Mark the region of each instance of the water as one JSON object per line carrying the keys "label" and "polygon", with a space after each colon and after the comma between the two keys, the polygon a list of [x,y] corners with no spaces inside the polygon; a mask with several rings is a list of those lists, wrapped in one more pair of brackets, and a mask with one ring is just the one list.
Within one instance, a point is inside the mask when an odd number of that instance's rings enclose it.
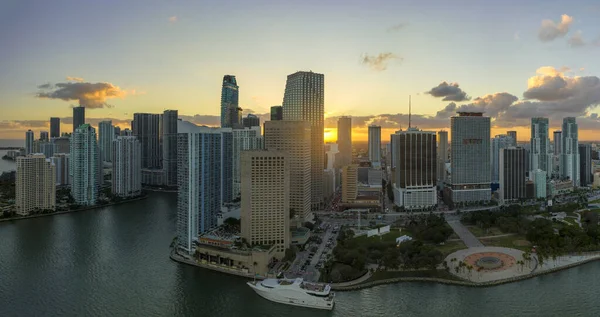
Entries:
{"label": "water", "polygon": [[170,242],[174,236],[176,194],[156,193],[146,200],[95,210],[19,221],[0,223],[0,316],[289,316],[577,316],[600,316],[600,302],[596,299],[600,288],[600,263],[592,263],[566,271],[513,284],[481,289],[433,284],[409,283],[386,285],[354,292],[339,292],[336,296],[336,307],[333,312],[316,311],[273,303],[260,298],[247,287],[244,279],[173,262],[168,257]]}
{"label": "water", "polygon": [[[23,147],[24,145],[24,141],[22,140],[14,140],[0,139],[0,147]],[[5,171],[7,171],[16,170],[16,165],[14,161],[4,160],[0,159],[0,174]],[[5,155],[9,151],[7,150],[0,150],[0,158]]]}

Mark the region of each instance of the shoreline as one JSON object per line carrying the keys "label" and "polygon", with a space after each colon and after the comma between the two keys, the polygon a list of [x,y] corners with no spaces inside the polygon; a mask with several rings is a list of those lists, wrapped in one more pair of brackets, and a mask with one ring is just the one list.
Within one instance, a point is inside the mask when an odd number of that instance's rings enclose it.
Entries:
{"label": "shoreline", "polygon": [[73,210],[60,211],[56,212],[42,214],[38,214],[19,217],[5,218],[0,219],[0,223],[5,222],[22,220],[36,218],[41,217],[58,215],[77,212],[90,210],[99,209],[105,207],[117,205],[141,200],[148,198],[148,194],[144,196],[118,202],[108,203],[110,204],[91,206],[77,209]]}
{"label": "shoreline", "polygon": [[350,286],[337,287],[332,283],[332,290],[341,291],[352,291],[364,289],[387,284],[392,284],[404,282],[417,282],[434,283],[458,286],[473,287],[491,287],[505,284],[512,283],[534,278],[543,275],[555,273],[600,260],[600,256],[596,256],[574,263],[541,271],[537,271],[530,274],[503,279],[478,283],[469,281],[462,281],[439,278],[419,277],[402,277],[385,279],[362,283]]}
{"label": "shoreline", "polygon": [[[468,281],[453,280],[441,278],[423,277],[401,277],[378,280],[367,282],[362,282],[358,284],[346,286],[336,286],[334,282],[330,284],[332,290],[343,292],[360,290],[388,284],[393,284],[406,282],[427,283],[433,283],[466,287],[477,287],[481,288],[498,286],[500,285],[518,282],[549,274],[555,273],[600,260],[600,256],[596,256],[574,263],[541,271],[537,271],[533,273],[504,279],[479,283]],[[172,250],[169,257],[176,262],[213,271],[250,279],[254,278],[254,276],[236,272],[212,266],[204,265],[186,260],[180,257],[175,257]],[[255,279],[264,279],[264,277],[257,277]]]}
{"label": "shoreline", "polygon": [[179,191],[176,189],[166,189],[152,188],[142,187],[143,190],[147,191],[158,192],[172,193],[176,193]]}

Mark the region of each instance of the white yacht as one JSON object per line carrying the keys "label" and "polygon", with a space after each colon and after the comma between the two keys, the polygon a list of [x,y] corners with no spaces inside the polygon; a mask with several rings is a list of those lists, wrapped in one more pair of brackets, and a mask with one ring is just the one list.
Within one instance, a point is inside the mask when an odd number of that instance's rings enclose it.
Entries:
{"label": "white yacht", "polygon": [[334,306],[334,292],[331,292],[331,288],[329,284],[324,284],[304,282],[302,278],[294,279],[267,279],[260,281],[253,281],[247,283],[256,293],[265,299],[279,303],[298,306],[321,309],[332,310]]}

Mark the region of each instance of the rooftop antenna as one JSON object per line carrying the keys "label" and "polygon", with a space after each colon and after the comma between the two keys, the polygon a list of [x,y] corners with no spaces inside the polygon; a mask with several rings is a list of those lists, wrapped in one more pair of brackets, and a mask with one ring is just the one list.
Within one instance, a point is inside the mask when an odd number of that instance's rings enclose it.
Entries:
{"label": "rooftop antenna", "polygon": [[409,125],[408,127],[410,130],[411,126],[411,95],[409,95]]}

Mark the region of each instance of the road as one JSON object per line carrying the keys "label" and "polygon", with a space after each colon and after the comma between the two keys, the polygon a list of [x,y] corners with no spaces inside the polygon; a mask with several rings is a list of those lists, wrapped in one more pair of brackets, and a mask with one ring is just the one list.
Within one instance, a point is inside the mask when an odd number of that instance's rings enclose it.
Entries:
{"label": "road", "polygon": [[459,220],[449,220],[448,223],[463,242],[468,247],[481,247],[485,246],[466,228]]}

